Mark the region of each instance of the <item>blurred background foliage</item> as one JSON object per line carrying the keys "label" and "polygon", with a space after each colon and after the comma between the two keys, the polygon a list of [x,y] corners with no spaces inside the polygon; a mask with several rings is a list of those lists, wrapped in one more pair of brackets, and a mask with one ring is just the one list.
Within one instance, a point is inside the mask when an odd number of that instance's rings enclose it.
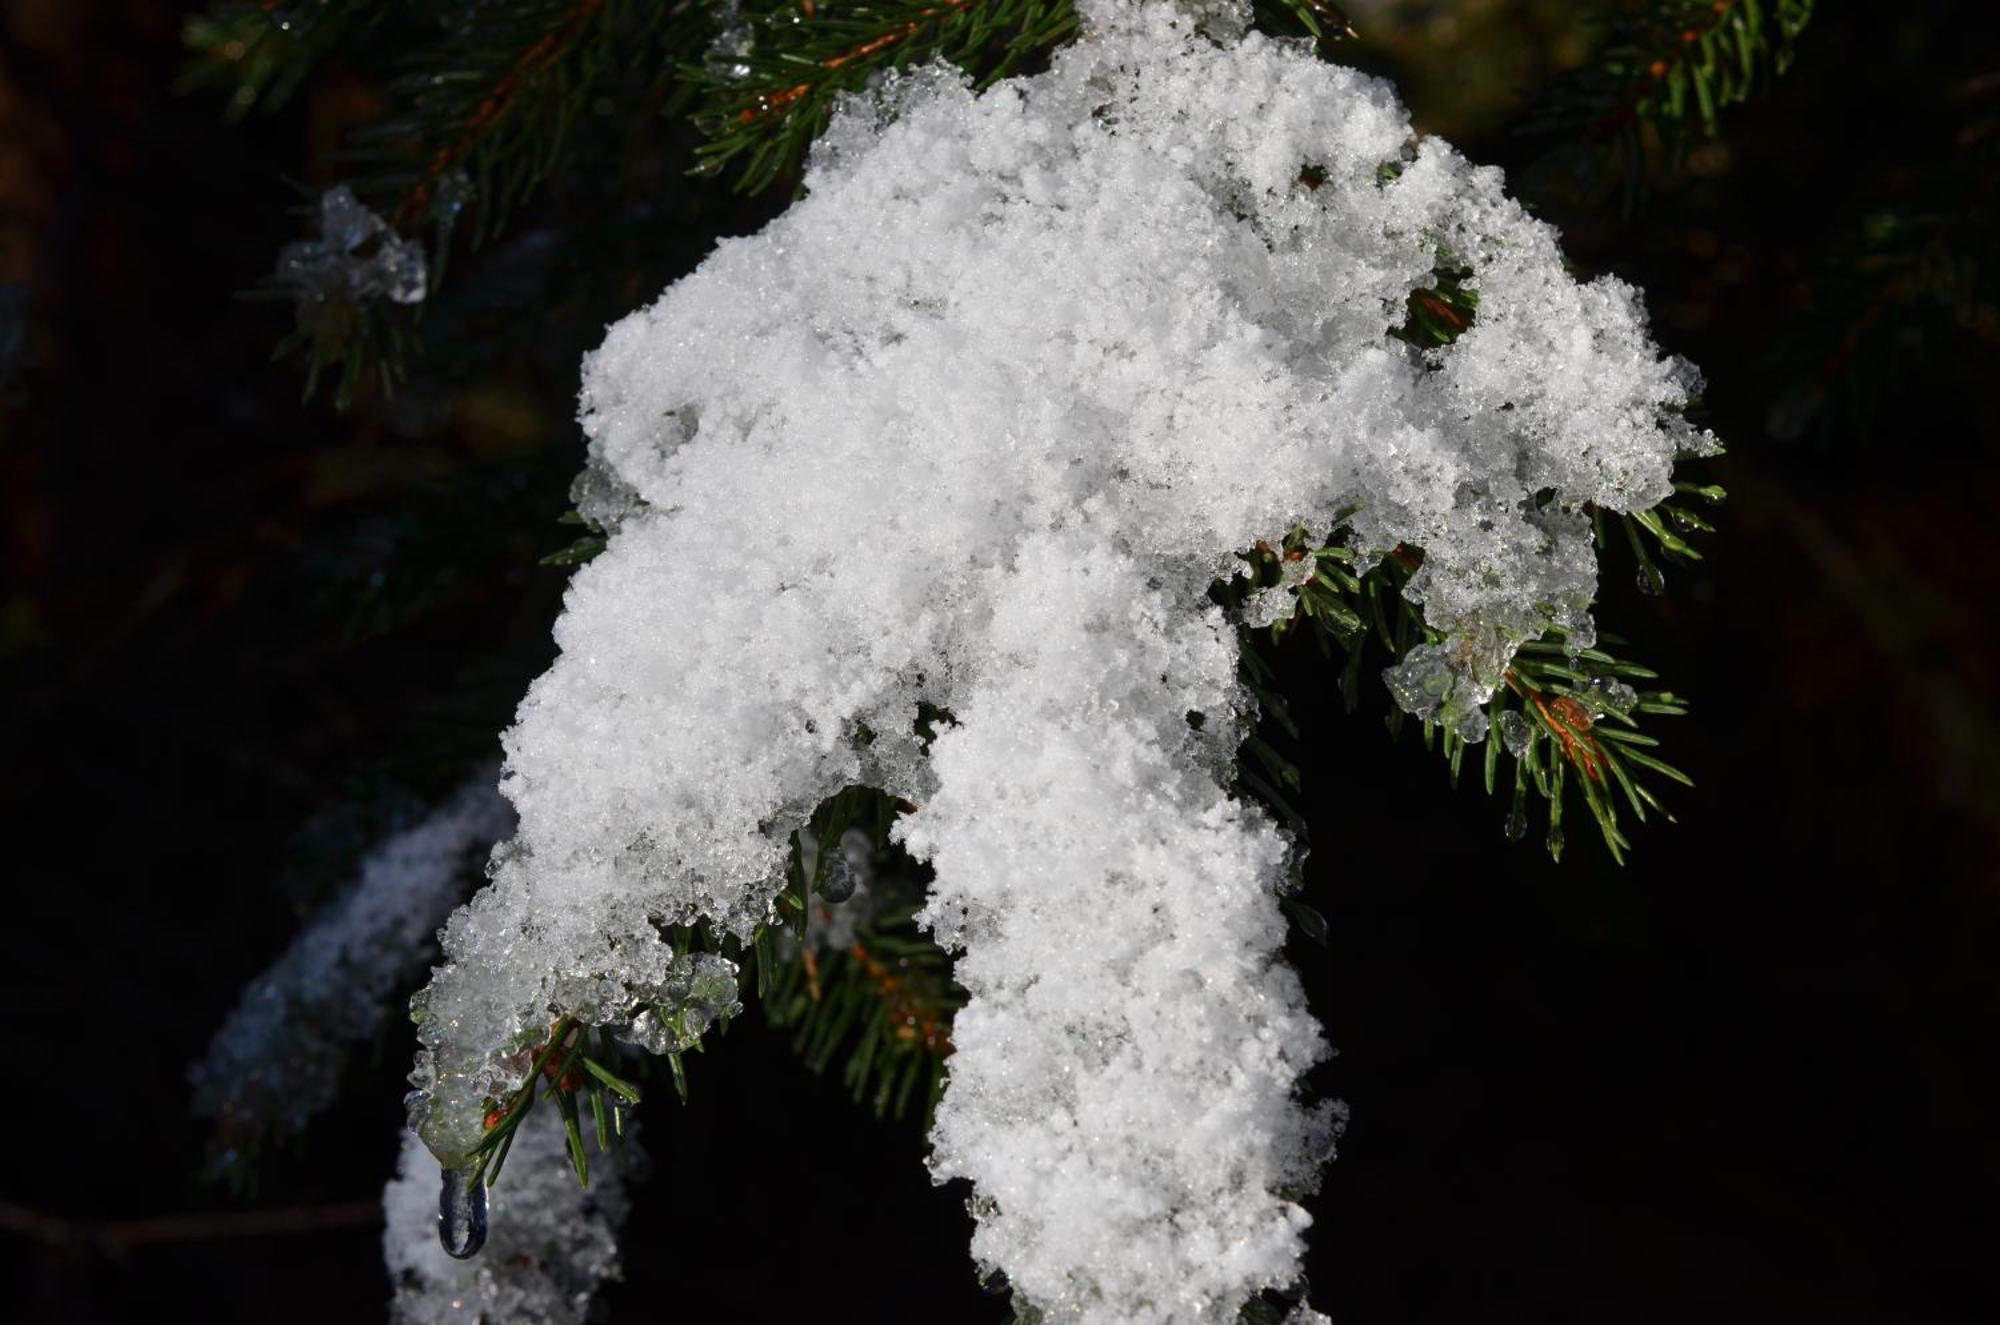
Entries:
{"label": "blurred background foliage", "polygon": [[[1660,341],[1706,370],[1709,422],[1731,449],[1704,472],[1732,493],[1705,560],[1655,600],[1612,580],[1601,614],[1697,704],[1672,730],[1675,761],[1698,778],[1619,870],[1583,835],[1561,865],[1502,838],[1503,804],[1447,791],[1434,759],[1308,700],[1297,706],[1315,804],[1311,893],[1330,934],[1298,959],[1340,1056],[1322,1082],[1355,1110],[1313,1234],[1316,1294],[1342,1321],[1776,1319],[1943,1322],[1993,1320],[2000,1008],[1999,467],[1995,225],[2000,54],[1978,0],[1820,4],[1785,75],[1679,134],[1616,112],[1681,36],[1645,55],[1650,2],[1354,0],[1334,56],[1394,78],[1421,126],[1508,170],[1512,189],[1557,226],[1580,273],[1614,272],[1644,287]],[[307,399],[284,305],[251,299],[323,187],[356,174],[355,137],[400,112],[393,59],[343,46],[268,112],[188,75],[190,6],[165,0],[6,0],[0,6],[0,741],[11,900],[6,988],[28,1061],[0,1197],[0,1249],[26,1319],[113,1321],[177,1300],[218,1321],[369,1319],[383,1299],[371,1205],[390,1164],[409,1035],[397,1025],[351,1083],[352,1107],[273,1163],[251,1208],[195,1182],[204,1136],[186,1117],[183,1073],[239,990],[373,840],[487,756],[527,682],[547,664],[565,572],[537,562],[565,544],[578,362],[609,320],[651,298],[721,235],[755,230],[787,200],[687,178],[701,140],[649,84],[592,103],[569,129],[570,162],[479,244],[456,247],[392,395],[357,377],[347,410]],[[735,1321],[787,1321],[835,1302],[864,1319],[998,1320],[1005,1307],[972,1286],[959,1193],[928,1188],[916,1123],[875,1122],[753,1024],[707,1057],[686,1110],[650,1106],[661,1180],[632,1222],[618,1320],[698,1307]],[[1315,656],[1285,660],[1306,696]]]}

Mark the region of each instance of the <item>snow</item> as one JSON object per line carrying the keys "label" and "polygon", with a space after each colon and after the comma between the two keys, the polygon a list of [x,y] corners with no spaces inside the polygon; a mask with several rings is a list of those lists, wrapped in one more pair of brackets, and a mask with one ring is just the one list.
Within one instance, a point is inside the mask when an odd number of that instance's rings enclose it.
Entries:
{"label": "snow", "polygon": [[[934,1134],[933,1173],[971,1181],[979,1222],[973,1252],[1052,1322],[1223,1322],[1258,1290],[1295,1281],[1308,1217],[1298,1202],[1332,1148],[1334,1111],[1300,1099],[1299,1078],[1327,1052],[1280,950],[1287,834],[1224,790],[1251,705],[1236,683],[1237,629],[1206,596],[1251,544],[1360,506],[1345,536],[1365,566],[1403,543],[1425,553],[1408,593],[1446,638],[1398,688],[1443,717],[1485,700],[1518,644],[1558,624],[1587,640],[1596,566],[1584,503],[1638,509],[1665,497],[1674,456],[1710,444],[1680,418],[1695,377],[1650,344],[1635,292],[1615,280],[1572,281],[1551,231],[1506,198],[1500,176],[1413,132],[1388,85],[1239,29],[1241,14],[1095,0],[1086,37],[1043,74],[974,95],[948,72],[918,71],[847,107],[817,146],[805,198],[759,235],[724,242],[695,273],[613,328],[586,364],[581,414],[592,457],[578,500],[613,536],[574,580],[556,633],[562,657],[531,689],[507,738],[504,788],[522,819],[486,890],[452,920],[423,1012],[415,1126],[446,1164],[477,1143],[482,1112],[558,1014],[621,1027],[653,1006],[674,956],[660,928],[700,917],[743,937],[770,918],[792,835],[822,799],[858,781],[914,802],[902,843],[938,873],[926,914],[969,993]],[[1475,324],[1451,346],[1421,352],[1395,339],[1409,295],[1448,263],[1480,297]],[[956,715],[926,751],[914,732],[920,700]]]}
{"label": "snow", "polygon": [[355,1046],[374,1038],[396,992],[420,971],[438,925],[462,899],[475,862],[514,827],[514,812],[494,787],[496,771],[488,765],[417,823],[387,838],[362,860],[355,883],[307,924],[282,956],[247,986],[237,1006],[216,1033],[206,1056],[190,1072],[196,1114],[223,1119],[232,1129],[270,1127],[295,1134],[334,1102],[344,1064]]}

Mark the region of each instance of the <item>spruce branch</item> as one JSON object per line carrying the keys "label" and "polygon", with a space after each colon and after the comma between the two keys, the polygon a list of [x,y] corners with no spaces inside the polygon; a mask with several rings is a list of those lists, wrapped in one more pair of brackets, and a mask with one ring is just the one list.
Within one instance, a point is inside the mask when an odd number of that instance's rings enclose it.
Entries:
{"label": "spruce branch", "polygon": [[825,127],[840,94],[860,91],[876,73],[941,58],[961,68],[981,89],[1024,68],[1076,34],[1078,20],[1072,0],[867,0],[833,9],[809,0],[789,0],[768,10],[744,15],[738,51],[719,51],[684,72],[704,93],[695,121],[709,141],[700,149],[699,173],[733,172],[735,188],[753,193],[795,176],[810,144]]}
{"label": "spruce branch", "polygon": [[1472,325],[1478,310],[1478,290],[1466,283],[1473,274],[1447,251],[1439,251],[1431,286],[1413,289],[1407,300],[1405,322],[1390,331],[1391,337],[1422,350],[1447,346]]}
{"label": "spruce branch", "polygon": [[[1539,639],[1522,643],[1478,716],[1450,709],[1421,725],[1423,743],[1443,756],[1455,788],[1469,751],[1481,746],[1485,790],[1497,794],[1501,761],[1509,763],[1510,808],[1504,824],[1510,840],[1526,837],[1530,795],[1546,807],[1548,851],[1559,860],[1564,848],[1563,811],[1570,790],[1581,798],[1614,860],[1622,864],[1631,846],[1621,823],[1620,801],[1640,823],[1650,809],[1672,820],[1651,784],[1661,778],[1691,786],[1688,776],[1649,752],[1659,741],[1639,728],[1639,719],[1685,715],[1685,702],[1669,690],[1634,687],[1658,680],[1658,673],[1550,627]],[[1259,705],[1260,722],[1244,739],[1236,772],[1237,790],[1265,805],[1303,839],[1309,823],[1296,801],[1306,793],[1299,768],[1279,747],[1301,736],[1278,679],[1277,652],[1291,632],[1306,628],[1325,659],[1341,658],[1338,687],[1350,714],[1361,705],[1363,672],[1372,657],[1384,668],[1402,664],[1418,649],[1447,643],[1403,590],[1422,567],[1422,549],[1397,545],[1366,568],[1344,538],[1347,510],[1323,539],[1297,525],[1276,548],[1261,540],[1242,555],[1247,573],[1212,585],[1210,597],[1239,615],[1252,594],[1284,585],[1295,598],[1292,611],[1265,629],[1242,628],[1239,678]],[[1688,564],[1701,558],[1686,536],[1713,530],[1695,507],[1720,503],[1726,495],[1721,486],[1677,479],[1671,497],[1643,511],[1614,513],[1587,506],[1600,556],[1614,544],[1608,528],[1615,520],[1634,559],[1640,590],[1655,596],[1666,588],[1660,562]],[[1411,291],[1404,322],[1389,335],[1423,352],[1450,345],[1476,321],[1479,300],[1468,271],[1447,251],[1439,251],[1431,284]],[[1307,934],[1324,933],[1324,920],[1293,897],[1287,907]],[[1409,715],[1393,704],[1386,717],[1391,736],[1399,735]]]}
{"label": "spruce branch", "polygon": [[[534,40],[483,39],[466,51],[468,67],[453,77],[404,78],[395,90],[407,94],[407,114],[374,128],[361,141],[390,143],[407,134],[419,141],[434,140],[419,174],[405,186],[390,219],[401,230],[433,217],[438,192],[451,170],[474,168],[480,181],[474,192],[483,224],[498,227],[509,209],[552,170],[569,123],[603,66],[607,51],[588,42],[594,32],[610,34],[607,0],[572,0],[526,19]],[[457,207],[465,200],[453,197],[444,206]]]}
{"label": "spruce branch", "polygon": [[1528,132],[1581,138],[1586,143],[1608,145],[1623,173],[1627,211],[1637,210],[1642,199],[1647,165],[1663,151],[1669,167],[1678,169],[1696,133],[1718,136],[1722,110],[1742,102],[1786,73],[1794,59],[1798,41],[1815,13],[1816,0],[1644,0],[1640,4],[1611,0],[1598,6],[1603,39],[1587,63],[1557,82],[1523,126]]}
{"label": "spruce branch", "polygon": [[[826,125],[839,96],[862,90],[877,73],[940,58],[960,67],[979,89],[1031,68],[1076,35],[1079,23],[1073,0],[871,0],[835,8],[810,0],[786,0],[762,11],[744,14],[722,33],[701,65],[686,72],[705,92],[695,121],[710,141],[701,149],[700,174],[734,173],[734,188],[753,193],[796,178],[808,147]],[[1327,0],[1259,0],[1259,18],[1272,28],[1294,23],[1322,42],[1358,35],[1342,7]]]}
{"label": "spruce branch", "polygon": [[286,103],[310,75],[333,59],[356,50],[401,7],[392,0],[310,0],[281,8],[272,0],[224,0],[190,16],[182,24],[182,43],[191,54],[175,83],[175,92],[209,91],[223,95],[226,119],[237,123],[254,109],[274,110]]}
{"label": "spruce branch", "polygon": [[500,1099],[489,1102],[484,1135],[467,1159],[468,1182],[490,1186],[497,1184],[519,1128],[540,1099],[549,1101],[561,1114],[567,1138],[566,1151],[580,1184],[588,1186],[589,1160],[583,1132],[583,1110],[588,1107],[597,1151],[606,1153],[623,1137],[626,1111],[642,1101],[641,1089],[612,1070],[607,1064],[617,1053],[605,1033],[583,1025],[574,1017],[562,1017],[552,1024],[545,1041],[529,1050],[529,1063],[519,1086]]}
{"label": "spruce branch", "polygon": [[1946,395],[1943,382],[1953,378],[1975,397],[1983,397],[2000,347],[2000,246],[1994,198],[2000,191],[2000,73],[1989,72],[1945,91],[1958,110],[1948,146],[1936,143],[1894,183],[1894,197],[1839,233],[1803,277],[1795,294],[1796,310],[1772,341],[1764,364],[1778,391],[1765,423],[1772,435],[1789,442],[1813,433],[1822,440],[1865,435],[1894,394],[1924,378],[1926,394]]}
{"label": "spruce branch", "polygon": [[649,114],[674,107],[674,69],[705,36],[705,17],[696,6],[629,0],[519,0],[474,14],[365,2],[345,7],[326,1],[293,9],[222,3],[188,23],[185,36],[196,57],[183,84],[192,87],[232,80],[231,109],[286,95],[334,54],[352,54],[395,69],[383,86],[388,113],[350,134],[333,159],[358,201],[387,219],[385,244],[428,246],[427,272],[411,298],[392,304],[376,296],[315,298],[282,271],[254,294],[300,298],[302,317],[277,352],[304,354],[308,396],[329,376],[343,407],[364,383],[391,393],[419,344],[423,307],[442,288],[455,245],[487,243],[506,230],[521,207],[570,164],[574,126],[595,108],[623,105],[629,115],[595,115],[600,127],[637,135],[649,129]]}
{"label": "spruce branch", "polygon": [[[1621,823],[1621,803],[1641,823],[1651,810],[1672,819],[1651,783],[1659,778],[1691,785],[1687,775],[1650,752],[1658,740],[1640,729],[1640,719],[1684,715],[1688,708],[1677,694],[1648,686],[1658,673],[1599,647],[1580,647],[1558,626],[1521,646],[1483,710],[1483,742],[1466,740],[1457,722],[1431,720],[1420,723],[1425,747],[1440,752],[1456,787],[1469,753],[1478,750],[1486,792],[1497,795],[1505,763],[1511,804],[1504,824],[1511,840],[1527,836],[1529,797],[1543,804],[1548,820],[1547,847],[1558,860],[1564,848],[1563,811],[1567,794],[1580,796],[1614,860],[1622,863],[1631,845]],[[1402,591],[1423,562],[1420,550],[1399,546],[1367,570],[1356,570],[1357,554],[1339,543],[1340,529],[1321,541],[1299,527],[1277,549],[1262,543],[1245,556],[1249,575],[1220,583],[1213,592],[1227,607],[1239,609],[1252,592],[1283,583],[1282,567],[1311,558],[1314,573],[1297,587],[1294,613],[1266,629],[1244,629],[1241,676],[1260,706],[1261,724],[1245,741],[1237,772],[1240,791],[1266,805],[1301,836],[1308,822],[1297,801],[1306,793],[1301,773],[1279,746],[1299,739],[1298,727],[1277,681],[1277,653],[1292,632],[1306,629],[1323,657],[1339,660],[1338,687],[1349,713],[1362,705],[1362,680],[1373,659],[1377,670],[1403,662],[1417,648],[1446,642]],[[1391,735],[1400,733],[1409,716],[1392,704],[1386,716]]]}
{"label": "spruce branch", "polygon": [[1253,7],[1262,27],[1283,27],[1279,20],[1288,20],[1303,28],[1318,42],[1323,44],[1338,39],[1358,39],[1360,34],[1343,7],[1328,0],[1256,0]]}
{"label": "spruce branch", "polygon": [[566,163],[573,128],[596,99],[614,91],[626,107],[664,100],[673,82],[673,57],[699,38],[692,6],[627,0],[515,0],[476,17],[427,24],[429,40],[401,40],[385,88],[391,110],[355,134],[338,157],[358,195],[384,208],[397,231],[413,235],[429,224],[449,233],[462,212],[471,213],[474,243],[495,235],[528,197]]}
{"label": "spruce branch", "polygon": [[[421,344],[424,307],[442,289],[455,247],[483,245],[505,231],[522,205],[569,167],[572,129],[595,108],[614,103],[636,113],[593,125],[636,133],[693,105],[693,125],[707,141],[696,152],[695,173],[730,176],[737,191],[755,193],[797,175],[808,147],[826,126],[838,97],[860,90],[882,71],[937,59],[956,64],[981,88],[1033,67],[1077,33],[1074,0],[874,0],[833,10],[809,0],[735,8],[637,0],[520,0],[476,14],[363,0],[347,5],[321,0],[285,7],[220,0],[186,25],[185,40],[193,56],[182,86],[222,88],[232,114],[279,103],[335,57],[386,64],[398,71],[383,85],[389,113],[351,134],[335,159],[356,197],[385,216],[392,240],[429,247],[427,280],[414,298],[393,306],[376,297],[319,299],[282,274],[253,293],[302,303],[299,325],[276,347],[279,356],[303,355],[308,397],[329,380],[342,408],[365,386],[391,395]],[[1327,41],[1354,32],[1342,8],[1323,0],[1269,0],[1266,8]]]}
{"label": "spruce branch", "polygon": [[[785,888],[777,898],[775,921],[757,927],[747,944],[714,932],[705,922],[663,928],[678,957],[704,951],[736,961],[773,1027],[791,1031],[791,1047],[816,1074],[840,1064],[842,1077],[857,1102],[868,1101],[878,1116],[904,1117],[921,1090],[926,1116],[942,1092],[944,1063],[951,1053],[951,1020],[965,996],[950,976],[950,957],[914,921],[919,899],[885,880],[882,902],[836,940],[830,909],[843,901],[828,845],[851,829],[863,832],[878,854],[889,852],[889,830],[899,815],[915,808],[874,789],[856,786],[831,797],[814,812],[804,837],[819,844],[807,851],[795,834]],[[484,1135],[466,1160],[472,1182],[497,1183],[517,1131],[539,1101],[549,1102],[562,1116],[570,1162],[580,1182],[588,1183],[591,1138],[602,1153],[624,1134],[625,1113],[642,1101],[641,1088],[613,1067],[621,1055],[606,1031],[565,1016],[552,1024],[545,1039],[522,1050],[519,1085],[487,1103]],[[676,1093],[685,1104],[688,1086],[683,1053],[662,1053]],[[681,1025],[663,1008],[677,1042],[698,1051],[706,1026]],[[726,1033],[726,1015],[716,1025]]]}
{"label": "spruce branch", "polygon": [[1815,0],[1656,0],[1648,15],[1627,24],[1622,38],[1603,51],[1601,72],[1627,81],[1623,94],[1601,113],[1598,128],[1607,133],[1633,120],[1650,119],[1669,132],[1683,131],[1695,118],[1711,137],[1719,132],[1719,111],[1747,99],[1756,86],[1789,70],[1797,40],[1812,17]]}
{"label": "spruce branch", "polygon": [[842,1061],[841,1078],[857,1103],[868,1102],[878,1117],[904,1117],[921,1086],[926,1116],[942,1091],[944,1065],[952,1051],[951,1020],[964,997],[950,977],[948,954],[915,927],[913,907],[905,906],[876,916],[848,947],[823,953],[810,943],[798,948],[798,959],[780,965],[762,1004],[773,1027],[792,1030],[792,1047],[811,1071],[823,1074]]}
{"label": "spruce branch", "polygon": [[[810,1070],[822,1074],[842,1060],[842,1077],[857,1103],[868,1100],[877,1116],[903,1117],[921,1085],[926,1116],[942,1091],[944,1062],[951,1054],[951,1020],[965,996],[951,976],[949,955],[916,925],[922,882],[907,870],[875,870],[871,906],[853,925],[851,936],[835,925],[834,907],[848,904],[855,883],[833,867],[843,839],[851,830],[861,832],[875,858],[888,865],[895,859],[889,836],[896,818],[916,808],[877,790],[851,786],[817,809],[803,838],[797,834],[781,909],[797,922],[786,943],[768,949],[768,966],[760,959],[759,995],[766,1017],[775,1028],[792,1030],[792,1046]],[[805,838],[814,844],[810,853],[800,849]]]}

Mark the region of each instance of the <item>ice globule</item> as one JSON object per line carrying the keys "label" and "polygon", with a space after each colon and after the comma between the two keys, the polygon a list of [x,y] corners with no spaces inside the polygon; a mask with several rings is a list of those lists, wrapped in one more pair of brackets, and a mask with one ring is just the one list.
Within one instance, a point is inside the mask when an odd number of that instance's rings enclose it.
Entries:
{"label": "ice globule", "polygon": [[1594,718],[1601,718],[1609,714],[1624,718],[1630,717],[1639,702],[1639,697],[1635,689],[1625,682],[1608,678],[1594,678],[1582,689],[1581,696],[1588,705]]}
{"label": "ice globule", "polygon": [[438,1210],[438,1237],[443,1250],[454,1259],[464,1260],[475,1256],[485,1244],[488,1231],[488,1201],[482,1165],[440,1169],[441,1185]]}
{"label": "ice globule", "polygon": [[738,999],[739,972],[735,963],[714,954],[694,953],[678,959],[659,983],[638,993],[639,1010],[626,1021],[620,1038],[654,1054],[685,1051],[693,1048],[711,1025],[740,1011]]}
{"label": "ice globule", "polygon": [[[1425,554],[1406,590],[1439,638],[1389,681],[1399,700],[1454,722],[1467,740],[1521,641],[1586,625],[1597,574],[1586,506],[1635,510],[1667,495],[1675,455],[1708,444],[1680,418],[1694,375],[1653,348],[1630,287],[1569,277],[1552,233],[1506,197],[1500,176],[1413,132],[1387,84],[1243,30],[1241,10],[1091,0],[1084,37],[1041,74],[974,93],[951,71],[917,70],[844,107],[817,144],[803,199],[758,235],[725,241],[696,272],[612,328],[584,370],[589,492],[610,542],[574,579],[556,632],[561,657],[532,687],[507,738],[506,790],[522,817],[485,890],[446,926],[447,957],[421,1003],[418,1126],[446,1162],[477,1143],[481,1113],[557,1016],[629,1030],[677,958],[661,929],[697,918],[743,939],[772,919],[797,830],[842,787],[870,784],[920,807],[898,822],[901,844],[937,872],[923,920],[952,949],[967,996],[934,1132],[933,1172],[976,1188],[975,1257],[1054,1323],[1226,1322],[1258,1290],[1295,1282],[1307,1216],[1299,1202],[1333,1145],[1335,1111],[1300,1100],[1300,1078],[1327,1050],[1281,953],[1290,837],[1226,788],[1253,703],[1237,682],[1238,628],[1207,596],[1257,540],[1343,526],[1362,565],[1404,544]],[[1419,351],[1396,338],[1409,298],[1446,260],[1480,296],[1478,318],[1450,345]],[[925,743],[920,705],[956,718]]]}

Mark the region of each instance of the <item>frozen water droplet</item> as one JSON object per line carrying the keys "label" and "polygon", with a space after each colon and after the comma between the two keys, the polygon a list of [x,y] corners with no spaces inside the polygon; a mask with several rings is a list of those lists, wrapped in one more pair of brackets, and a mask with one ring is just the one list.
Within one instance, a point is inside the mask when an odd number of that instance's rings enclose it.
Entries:
{"label": "frozen water droplet", "polygon": [[837,903],[845,901],[852,897],[857,888],[859,880],[857,871],[843,854],[835,854],[828,858],[818,889],[819,895],[829,903]]}
{"label": "frozen water droplet", "polygon": [[1468,744],[1479,744],[1487,737],[1489,725],[1489,720],[1484,710],[1475,708],[1469,710],[1459,718],[1456,729],[1458,737]]}
{"label": "frozen water droplet", "polygon": [[384,232],[386,226],[371,210],[361,204],[351,189],[343,184],[328,190],[321,199],[321,237],[323,242],[344,253],[351,253]]}
{"label": "frozen water droplet", "polygon": [[1661,596],[1665,590],[1665,577],[1657,566],[1648,563],[1640,566],[1636,578],[1637,587],[1641,593],[1650,596]]}
{"label": "frozen water droplet", "polygon": [[1531,730],[1526,718],[1519,712],[1511,709],[1503,712],[1498,719],[1497,727],[1500,739],[1508,754],[1518,759],[1525,755],[1531,736]]}
{"label": "frozen water droplet", "polygon": [[1504,825],[1505,833],[1508,840],[1517,843],[1525,839],[1528,829],[1528,816],[1524,800],[1517,797],[1513,803]]}
{"label": "frozen water droplet", "polygon": [[1402,662],[1384,671],[1383,676],[1400,708],[1426,722],[1434,720],[1444,707],[1454,688],[1455,676],[1444,649],[1434,645],[1424,645],[1411,650]]}
{"label": "frozen water droplet", "polygon": [[1595,711],[1593,717],[1601,717],[1608,713],[1614,713],[1622,717],[1628,717],[1638,702],[1637,692],[1630,686],[1620,681],[1599,679],[1593,681],[1586,687],[1585,696]]}
{"label": "frozen water droplet", "polygon": [[438,1226],[440,1242],[446,1253],[457,1259],[468,1259],[477,1254],[484,1244],[488,1229],[486,1190],[482,1175],[475,1167],[441,1169],[442,1184],[439,1202]]}
{"label": "frozen water droplet", "polygon": [[399,243],[394,245],[385,245],[378,257],[381,284],[389,299],[400,304],[421,303],[427,292],[427,273],[422,252],[412,243]]}

